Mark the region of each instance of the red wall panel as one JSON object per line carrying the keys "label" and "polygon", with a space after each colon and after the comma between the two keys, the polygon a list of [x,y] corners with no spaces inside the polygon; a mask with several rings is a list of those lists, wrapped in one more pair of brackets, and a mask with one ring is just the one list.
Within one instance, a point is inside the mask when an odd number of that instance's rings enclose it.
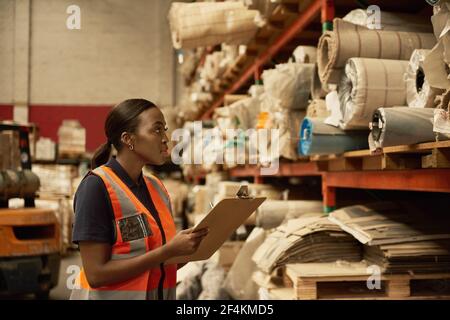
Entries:
{"label": "red wall panel", "polygon": [[0,121],[3,120],[12,120],[13,118],[13,106],[11,105],[6,105],[0,104]]}
{"label": "red wall panel", "polygon": [[98,146],[106,141],[106,137],[104,133],[104,125],[107,115],[113,106],[71,106],[65,105],[61,106],[47,105],[31,105],[29,108],[29,122],[36,123],[39,127],[41,136],[50,138],[57,142],[58,140],[57,132],[64,119],[77,119],[86,130],[86,147],[87,151],[94,151]]}

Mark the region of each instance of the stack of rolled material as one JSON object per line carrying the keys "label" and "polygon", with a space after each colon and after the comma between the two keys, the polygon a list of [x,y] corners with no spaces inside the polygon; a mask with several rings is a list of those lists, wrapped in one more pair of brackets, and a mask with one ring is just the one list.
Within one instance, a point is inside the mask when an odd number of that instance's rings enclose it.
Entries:
{"label": "stack of rolled material", "polygon": [[266,94],[270,96],[281,109],[290,109],[305,110],[308,105],[311,84],[314,68],[314,64],[308,63],[287,63],[285,64],[279,64],[273,69],[265,70],[262,75],[264,82],[264,89]]}
{"label": "stack of rolled material", "polygon": [[265,201],[256,211],[256,226],[266,229],[270,229],[278,227],[285,219],[294,219],[311,212],[322,212],[323,208],[323,205],[321,201],[311,201],[289,200],[273,200],[269,201]]}
{"label": "stack of rolled material", "polygon": [[342,79],[339,90],[339,97],[342,116],[340,127],[345,130],[350,129],[368,129],[368,125],[375,110],[380,107],[389,107],[397,105],[406,105],[406,85],[404,79],[404,75],[408,65],[407,61],[364,58],[352,58],[348,60],[345,69],[345,75]]}
{"label": "stack of rolled material", "polygon": [[423,64],[425,57],[429,54],[430,50],[422,49],[414,50],[414,51],[409,62],[405,75],[406,89],[407,94],[406,96],[408,107],[429,108],[433,107],[434,98],[444,90],[431,87],[430,86],[423,68]]}
{"label": "stack of rolled material", "polygon": [[307,117],[303,121],[300,132],[300,140],[298,148],[299,154],[306,155],[340,154],[348,151],[366,149],[368,148],[367,135],[368,131],[360,130],[346,131],[323,123],[324,119]]}
{"label": "stack of rolled material", "polygon": [[319,74],[321,82],[328,84],[332,83],[337,84],[343,71],[345,64],[349,58],[356,57],[403,60],[409,60],[414,49],[430,49],[436,44],[436,39],[432,33],[405,32],[396,31],[372,30],[346,22],[341,19],[336,18],[333,22],[333,32],[328,31],[324,33],[319,40],[318,49],[318,62]]}
{"label": "stack of rolled material", "polygon": [[268,235],[264,242],[256,251],[253,256],[253,260],[261,271],[270,273],[275,269],[286,264],[291,263],[324,262],[333,262],[338,260],[355,261],[360,261],[361,257],[361,247],[357,240],[349,234],[341,230],[339,226],[331,222],[321,214],[303,216],[297,219],[293,219],[278,227],[275,231]]}
{"label": "stack of rolled material", "polygon": [[[389,146],[414,144],[435,141],[436,135],[433,131],[433,121],[434,109],[427,108],[393,107],[391,108],[379,108],[374,112],[371,124],[371,132],[369,136],[369,146],[371,150],[381,149]],[[443,135],[438,135],[441,140],[448,139]]]}
{"label": "stack of rolled material", "polygon": [[217,45],[222,43],[233,44],[246,44],[253,37],[262,21],[258,10],[248,10],[242,2],[207,2],[185,3],[174,2],[171,6],[168,17],[171,29],[173,46],[177,49],[190,49],[200,47]]}

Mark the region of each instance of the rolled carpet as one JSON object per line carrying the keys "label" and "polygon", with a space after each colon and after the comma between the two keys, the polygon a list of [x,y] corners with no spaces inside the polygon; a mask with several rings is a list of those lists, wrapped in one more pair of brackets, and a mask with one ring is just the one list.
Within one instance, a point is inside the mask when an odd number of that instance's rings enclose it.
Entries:
{"label": "rolled carpet", "polygon": [[311,89],[310,87],[311,95],[312,99],[322,99],[331,91],[326,84],[322,84],[322,83],[318,74],[318,69],[317,62],[314,67],[311,83]]}
{"label": "rolled carpet", "polygon": [[[379,108],[374,112],[371,124],[371,132],[369,136],[369,145],[371,150],[380,149],[384,147],[400,145],[407,145],[435,141],[436,136],[433,130],[433,123],[434,109],[430,108],[414,108],[399,106],[401,107],[383,108]],[[440,139],[444,140],[446,139],[443,135]]]}
{"label": "rolled carpet", "polygon": [[403,32],[395,31],[371,30],[336,18],[333,22],[333,31],[327,31],[320,37],[318,45],[318,60],[319,76],[322,83],[332,83],[337,84],[343,71],[346,62],[349,58],[356,57],[403,60],[409,60],[414,49],[430,49],[436,44],[436,39],[432,33]]}
{"label": "rolled carpet", "polygon": [[443,92],[443,90],[431,87],[430,86],[423,68],[423,62],[430,50],[422,49],[414,50],[405,73],[406,89],[407,94],[406,97],[408,106],[411,107],[428,108],[433,107],[435,96]]}
{"label": "rolled carpet", "polygon": [[304,155],[340,154],[348,151],[366,149],[368,148],[368,144],[367,137],[368,131],[357,130],[353,131],[346,131],[323,123],[324,119],[307,117],[303,120],[300,132],[300,141],[298,147],[299,154]]}
{"label": "rolled carpet", "polygon": [[354,129],[368,129],[368,125],[372,118],[373,112],[380,107],[386,107],[402,105],[406,105],[406,85],[404,79],[404,75],[409,62],[405,61],[363,58],[350,58],[345,69],[345,76],[342,78],[338,94],[340,103],[342,118],[340,125],[343,130]]}

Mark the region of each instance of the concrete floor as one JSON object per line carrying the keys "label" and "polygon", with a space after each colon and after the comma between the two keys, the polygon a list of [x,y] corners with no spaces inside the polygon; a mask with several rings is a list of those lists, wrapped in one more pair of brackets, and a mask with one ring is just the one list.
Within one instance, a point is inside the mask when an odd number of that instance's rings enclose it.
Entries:
{"label": "concrete floor", "polygon": [[70,298],[71,290],[67,286],[67,279],[73,275],[68,268],[75,265],[81,268],[81,258],[78,251],[70,251],[68,255],[62,258],[58,284],[55,288],[51,290],[50,295],[50,300],[66,300]]}

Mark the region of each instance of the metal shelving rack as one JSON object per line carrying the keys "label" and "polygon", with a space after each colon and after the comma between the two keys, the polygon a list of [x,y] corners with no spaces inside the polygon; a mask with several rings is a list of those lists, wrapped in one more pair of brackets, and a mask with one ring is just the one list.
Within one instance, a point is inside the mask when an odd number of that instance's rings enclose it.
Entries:
{"label": "metal shelving rack", "polygon": [[[364,170],[360,169],[344,171],[333,171],[323,170],[317,161],[303,161],[295,163],[280,163],[280,170],[274,177],[320,176],[322,180],[322,190],[325,212],[330,212],[336,208],[336,188],[346,188],[413,191],[426,192],[437,192],[450,193],[450,168],[428,169],[380,170]],[[319,15],[323,30],[330,30],[332,26],[332,21],[335,16],[339,16],[360,5],[369,5],[364,0],[314,0],[309,5],[289,26],[282,30],[279,36],[258,55],[254,59],[252,63],[246,67],[238,77],[213,103],[200,118],[203,120],[210,119],[214,110],[223,105],[225,95],[235,93],[247,85],[253,76],[257,82],[265,66],[269,64],[271,60],[283,51],[283,47],[295,39],[301,39],[302,33],[311,34],[310,24],[316,22]],[[369,4],[375,4],[388,11],[398,11],[421,14],[432,12],[432,7],[422,1],[395,2],[382,0],[372,0]],[[262,183],[267,176],[261,176],[258,166],[245,166],[230,169],[230,176],[236,178],[252,177],[255,183]],[[297,1],[287,0],[283,3],[293,3]],[[356,151],[366,155],[369,151]],[[411,149],[411,146],[402,146],[406,149]]]}

